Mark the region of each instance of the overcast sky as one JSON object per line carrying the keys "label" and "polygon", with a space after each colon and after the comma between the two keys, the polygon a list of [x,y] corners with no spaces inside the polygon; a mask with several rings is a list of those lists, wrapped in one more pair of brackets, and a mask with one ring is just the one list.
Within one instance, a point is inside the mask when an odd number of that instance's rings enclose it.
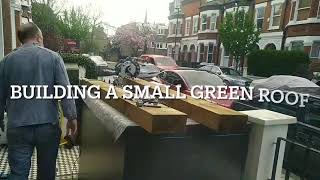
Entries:
{"label": "overcast sky", "polygon": [[67,0],[67,6],[80,5],[85,7],[90,6],[97,9],[102,12],[103,16],[103,21],[108,22],[110,25],[118,27],[119,26],[127,23],[133,21],[143,22],[144,20],[146,9],[148,13],[148,22],[153,23],[153,22],[162,23],[167,23],[168,22],[167,18],[169,14],[169,3],[174,0]]}

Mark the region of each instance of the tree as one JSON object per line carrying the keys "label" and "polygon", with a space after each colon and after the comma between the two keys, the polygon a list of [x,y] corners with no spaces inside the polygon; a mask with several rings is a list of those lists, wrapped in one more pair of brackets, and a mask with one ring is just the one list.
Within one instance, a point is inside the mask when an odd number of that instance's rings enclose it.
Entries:
{"label": "tree", "polygon": [[235,12],[227,13],[225,18],[219,30],[220,35],[222,43],[225,49],[230,52],[230,53],[234,58],[236,62],[236,69],[239,70],[239,65],[241,61],[241,67],[243,66],[244,58],[250,52],[255,49],[256,45],[260,39],[260,31],[256,29],[256,26],[251,15],[247,12],[242,9],[237,8]]}
{"label": "tree", "polygon": [[82,8],[78,7],[78,8],[73,7],[69,10],[71,11],[65,10],[64,9],[63,16],[60,17],[59,27],[61,34],[66,38],[81,41],[87,38],[91,28],[91,21],[90,17],[87,16],[87,14]]}
{"label": "tree", "polygon": [[42,31],[44,38],[44,45],[48,48],[57,51],[61,50],[63,47],[63,37],[61,37],[60,30],[57,24],[59,24],[59,20],[58,11],[55,11],[56,6],[53,6],[54,2],[56,2],[59,0],[35,0],[37,1],[32,1],[32,16],[33,22],[35,22],[39,27]]}
{"label": "tree", "polygon": [[122,55],[133,56],[138,56],[140,51],[146,52],[148,45],[152,42],[155,37],[155,33],[152,29],[148,24],[141,24],[134,22],[126,25],[124,25],[118,28],[115,33],[113,43],[119,45],[121,50]]}

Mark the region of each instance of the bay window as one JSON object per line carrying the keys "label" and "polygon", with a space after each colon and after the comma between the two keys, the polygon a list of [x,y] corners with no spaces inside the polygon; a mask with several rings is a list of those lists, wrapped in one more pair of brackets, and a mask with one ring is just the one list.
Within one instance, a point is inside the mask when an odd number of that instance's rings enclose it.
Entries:
{"label": "bay window", "polygon": [[295,41],[291,42],[291,50],[304,51],[304,46],[303,41]]}
{"label": "bay window", "polygon": [[203,14],[201,18],[201,31],[205,31],[207,28],[207,15],[205,14]]}
{"label": "bay window", "polygon": [[191,20],[189,19],[187,20],[186,21],[186,27],[185,32],[185,36],[189,36],[190,34],[190,30]]}
{"label": "bay window", "polygon": [[204,48],[205,50],[204,45],[202,42],[200,45],[199,58],[200,62],[204,62],[204,50],[205,52]]}
{"label": "bay window", "polygon": [[311,8],[311,0],[299,0],[299,2],[297,10],[297,20],[299,21],[308,19],[310,10]]}
{"label": "bay window", "polygon": [[257,29],[261,29],[263,28],[263,24],[265,11],[265,7],[259,7],[261,8],[257,8],[256,11],[256,23]]}
{"label": "bay window", "polygon": [[193,34],[194,34],[198,33],[198,29],[199,19],[198,17],[193,17]]}
{"label": "bay window", "polygon": [[272,12],[271,23],[271,27],[274,27],[279,28],[280,24],[281,17],[282,5],[283,4],[276,4],[272,6]]}
{"label": "bay window", "polygon": [[213,55],[214,47],[213,43],[209,43],[208,54],[208,61],[206,62],[210,63],[213,62]]}
{"label": "bay window", "polygon": [[217,15],[214,13],[212,13],[210,23],[210,30],[215,30],[216,29],[216,25]]}
{"label": "bay window", "polygon": [[313,42],[313,44],[311,50],[310,57],[313,58],[320,58],[320,41],[317,41]]}

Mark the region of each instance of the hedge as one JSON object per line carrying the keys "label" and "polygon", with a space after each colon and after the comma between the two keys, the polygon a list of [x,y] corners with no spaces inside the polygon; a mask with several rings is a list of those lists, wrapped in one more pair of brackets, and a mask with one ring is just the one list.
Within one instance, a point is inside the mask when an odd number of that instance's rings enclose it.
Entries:
{"label": "hedge", "polygon": [[248,74],[251,74],[257,76],[269,77],[273,75],[292,75],[304,77],[309,77],[309,68],[310,60],[307,54],[301,51],[289,51],[267,50],[258,50],[253,52],[248,55]]}
{"label": "hedge", "polygon": [[95,79],[97,78],[97,74],[95,65],[91,60],[90,58],[81,55],[75,54],[67,53],[64,53],[60,54],[63,59],[65,63],[75,63],[79,65],[79,66],[83,66],[86,70],[86,78],[91,79]]}

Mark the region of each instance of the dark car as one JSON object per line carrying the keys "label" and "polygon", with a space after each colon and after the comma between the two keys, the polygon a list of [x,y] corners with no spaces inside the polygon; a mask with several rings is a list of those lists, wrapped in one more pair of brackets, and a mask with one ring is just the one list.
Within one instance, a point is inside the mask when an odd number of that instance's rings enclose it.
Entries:
{"label": "dark car", "polygon": [[[295,92],[299,94],[309,94],[310,96],[308,101],[305,105],[305,107],[299,107],[300,104],[292,105],[287,104],[285,100],[279,104],[271,102],[260,102],[258,101],[260,97],[257,93],[254,97],[253,100],[235,101],[232,104],[232,109],[240,111],[246,110],[261,109],[266,109],[288,115],[296,117],[299,122],[302,122],[313,126],[320,127],[320,87],[308,80],[300,77],[290,76],[272,76],[272,77],[265,79],[253,81],[252,85],[255,87],[254,92],[257,92],[257,88],[265,88],[271,91],[276,90],[282,90],[286,94],[289,92]],[[289,95],[289,101],[292,102],[295,97]],[[275,96],[274,99],[280,99],[280,97]]]}
{"label": "dark car", "polygon": [[241,76],[241,74],[237,71],[229,67],[216,66],[214,65],[208,64],[210,65],[206,65],[198,69],[203,70],[212,73],[213,73],[221,77],[226,85],[235,86],[249,86],[252,81],[251,79]]}

